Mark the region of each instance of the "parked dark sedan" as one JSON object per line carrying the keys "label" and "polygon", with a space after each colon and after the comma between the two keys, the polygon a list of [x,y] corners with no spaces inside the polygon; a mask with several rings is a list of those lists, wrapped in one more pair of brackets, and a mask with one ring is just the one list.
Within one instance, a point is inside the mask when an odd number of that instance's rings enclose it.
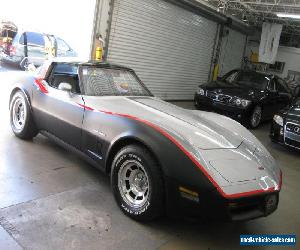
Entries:
{"label": "parked dark sedan", "polygon": [[234,70],[228,73],[223,77],[217,80],[199,86],[195,94],[195,105],[197,109],[212,111],[226,115],[240,122],[248,127],[255,128],[264,120],[272,119],[273,115],[279,110],[290,104],[292,99],[292,94],[289,89],[284,80],[274,75],[264,73],[260,73],[252,71]]}
{"label": "parked dark sedan", "polygon": [[270,136],[272,141],[289,146],[295,148],[300,149],[300,97],[298,93],[298,97],[294,101],[291,106],[289,106],[274,115],[272,125],[271,124]]}

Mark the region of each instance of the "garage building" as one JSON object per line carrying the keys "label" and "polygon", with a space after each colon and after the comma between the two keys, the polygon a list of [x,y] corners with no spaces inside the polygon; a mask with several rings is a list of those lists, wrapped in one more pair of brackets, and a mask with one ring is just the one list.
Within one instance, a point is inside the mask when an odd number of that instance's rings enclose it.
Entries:
{"label": "garage building", "polygon": [[197,86],[210,80],[215,63],[220,64],[220,75],[224,74],[233,69],[241,67],[246,45],[246,37],[251,31],[249,26],[238,21],[228,18],[224,15],[218,15],[197,1],[133,0],[117,0],[113,1],[97,1],[98,12],[95,17],[95,33],[101,33],[105,41],[105,58],[112,62],[132,67],[155,96],[168,100],[193,100],[193,94]]}

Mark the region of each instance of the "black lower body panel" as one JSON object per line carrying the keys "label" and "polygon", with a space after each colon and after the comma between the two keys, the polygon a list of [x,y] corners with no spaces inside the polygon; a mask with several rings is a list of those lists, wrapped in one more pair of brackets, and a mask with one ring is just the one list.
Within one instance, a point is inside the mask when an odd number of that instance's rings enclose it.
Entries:
{"label": "black lower body panel", "polygon": [[[181,191],[182,185],[173,179],[169,178],[166,178],[166,185],[167,193],[166,191],[167,201],[166,206],[168,215],[172,217],[189,217],[199,219],[204,219],[226,221],[240,221],[249,220],[261,217],[267,216],[275,211],[277,208],[279,197],[278,192],[263,194],[235,199],[227,199],[221,196],[216,189],[211,190],[208,192],[203,192],[199,191],[193,187],[185,187],[187,194]],[[271,197],[273,204],[268,204],[269,201]]]}

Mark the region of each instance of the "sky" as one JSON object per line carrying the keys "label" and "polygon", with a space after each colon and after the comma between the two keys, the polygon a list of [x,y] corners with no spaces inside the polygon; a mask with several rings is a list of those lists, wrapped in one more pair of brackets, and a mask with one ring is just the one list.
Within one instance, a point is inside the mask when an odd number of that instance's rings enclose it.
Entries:
{"label": "sky", "polygon": [[54,34],[60,37],[68,43],[73,49],[77,51],[80,57],[87,59],[90,52],[91,38],[93,26],[94,11],[95,5],[95,0],[52,0],[48,1],[36,0],[0,0],[0,20],[5,19],[14,22],[21,30],[26,29],[31,31],[37,31]]}

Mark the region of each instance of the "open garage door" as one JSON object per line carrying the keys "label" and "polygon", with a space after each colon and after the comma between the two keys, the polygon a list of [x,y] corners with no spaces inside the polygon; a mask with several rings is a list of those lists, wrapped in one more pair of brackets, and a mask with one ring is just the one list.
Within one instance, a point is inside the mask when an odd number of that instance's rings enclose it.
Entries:
{"label": "open garage door", "polygon": [[225,29],[227,29],[229,33],[223,37],[222,42],[220,58],[220,70],[219,75],[221,76],[234,69],[241,68],[244,52],[246,40],[246,35],[243,34],[237,31],[227,28]]}
{"label": "open garage door", "polygon": [[171,100],[185,100],[192,99],[197,86],[207,81],[209,73],[217,27],[216,23],[182,8],[162,0],[116,0],[114,4],[108,50],[108,60],[115,63],[126,65],[133,68],[153,94],[164,99]]}

